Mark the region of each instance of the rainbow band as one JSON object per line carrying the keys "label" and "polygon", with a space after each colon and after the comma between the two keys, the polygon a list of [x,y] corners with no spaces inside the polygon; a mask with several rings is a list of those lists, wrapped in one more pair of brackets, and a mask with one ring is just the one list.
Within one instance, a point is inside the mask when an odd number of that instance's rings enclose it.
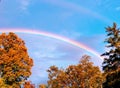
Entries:
{"label": "rainbow band", "polygon": [[15,28],[10,29],[6,28],[4,29],[0,29],[0,32],[10,32],[23,33],[32,34],[45,36],[59,40],[66,42],[75,46],[83,49],[93,54],[102,60],[104,59],[100,56],[100,54],[88,47],[84,45],[83,44],[73,40],[69,39],[65,37],[61,36],[51,33],[40,31],[35,30],[25,29],[21,28],[23,29],[17,28],[13,29]]}

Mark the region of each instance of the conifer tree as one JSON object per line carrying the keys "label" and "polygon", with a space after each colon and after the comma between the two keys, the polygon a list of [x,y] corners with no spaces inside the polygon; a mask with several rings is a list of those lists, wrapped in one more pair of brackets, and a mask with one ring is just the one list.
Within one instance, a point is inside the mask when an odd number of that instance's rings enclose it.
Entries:
{"label": "conifer tree", "polygon": [[119,78],[120,74],[120,29],[118,28],[117,27],[116,23],[113,23],[113,27],[109,27],[109,25],[106,29],[107,35],[107,40],[106,38],[105,42],[108,43],[106,47],[109,49],[109,50],[101,55],[104,56],[103,67],[104,75],[106,78],[106,80],[104,84],[103,82],[103,87],[106,88],[120,88],[120,76]]}

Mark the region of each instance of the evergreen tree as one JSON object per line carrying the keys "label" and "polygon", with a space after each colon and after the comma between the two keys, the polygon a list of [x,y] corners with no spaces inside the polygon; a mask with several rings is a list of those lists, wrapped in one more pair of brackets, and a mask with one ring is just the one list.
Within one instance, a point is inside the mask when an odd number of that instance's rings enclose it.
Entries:
{"label": "evergreen tree", "polygon": [[104,77],[105,75],[106,79],[105,83],[103,83],[103,87],[106,88],[120,88],[120,76],[119,78],[120,74],[120,67],[119,69],[120,65],[120,29],[118,28],[117,27],[116,23],[113,23],[113,27],[109,27],[109,25],[106,29],[107,34],[108,38],[104,41],[109,44],[106,46],[109,50],[103,54],[101,55],[104,56],[103,67],[104,73]]}

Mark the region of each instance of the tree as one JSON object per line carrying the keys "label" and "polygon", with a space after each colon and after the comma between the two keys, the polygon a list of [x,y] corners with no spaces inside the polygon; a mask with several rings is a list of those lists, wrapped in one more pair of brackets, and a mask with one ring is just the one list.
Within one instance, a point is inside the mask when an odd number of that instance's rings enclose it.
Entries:
{"label": "tree", "polygon": [[106,76],[106,80],[103,85],[104,88],[120,88],[120,75],[119,77],[120,73],[120,29],[118,28],[117,27],[116,23],[113,23],[113,27],[107,27],[106,30],[108,38],[104,41],[109,44],[105,47],[109,48],[109,51],[106,52],[101,55],[104,56],[103,66],[104,74],[105,78]]}
{"label": "tree", "polygon": [[40,83],[39,88],[46,88],[48,87],[44,84],[41,84]]}
{"label": "tree", "polygon": [[30,82],[31,81],[26,81],[24,85],[24,88],[35,88],[35,85]]}
{"label": "tree", "polygon": [[99,67],[95,66],[93,66],[93,63],[89,61],[90,57],[85,55],[86,56],[83,56],[80,62],[78,63],[80,64],[74,65],[70,65],[68,68],[64,69],[57,69],[59,68],[55,66],[51,66],[47,71],[49,75],[48,76],[49,78],[48,83],[48,87],[51,88],[101,88],[102,86],[102,84],[103,80],[101,70],[100,72]]}
{"label": "tree", "polygon": [[3,79],[0,78],[0,88],[12,88],[12,87],[4,83]]}
{"label": "tree", "polygon": [[21,39],[15,34],[11,32],[7,34],[3,33],[0,36],[0,78],[2,78],[5,84],[10,85],[18,85],[19,87],[15,87],[15,88],[19,88],[20,86],[31,74],[31,68],[33,65],[33,61],[29,56],[27,51],[27,47],[26,49],[25,44],[23,40]]}

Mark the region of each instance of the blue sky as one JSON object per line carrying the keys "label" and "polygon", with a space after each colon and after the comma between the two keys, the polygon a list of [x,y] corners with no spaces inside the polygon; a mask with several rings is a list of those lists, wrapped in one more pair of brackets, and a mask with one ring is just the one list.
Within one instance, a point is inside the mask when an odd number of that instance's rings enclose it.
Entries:
{"label": "blue sky", "polygon": [[[105,38],[105,27],[110,26],[111,26],[113,22],[116,22],[119,27],[120,21],[120,17],[119,19],[120,13],[120,0],[1,0],[0,5],[0,31],[2,27],[3,28],[26,28],[32,30],[37,30],[44,31],[52,33],[69,38],[82,43],[93,49],[98,52],[101,53],[105,52],[106,48],[103,46],[105,46],[103,42]],[[79,61],[80,57],[84,54],[88,54],[93,58],[93,62],[100,67],[101,63],[101,61],[99,64],[99,60],[94,55],[90,54],[84,50],[78,48],[69,44],[65,43],[61,41],[46,37],[34,35],[24,34],[18,34],[26,43],[27,48],[28,46],[28,51],[30,55],[34,60],[35,64],[32,70],[34,72],[33,73],[30,79],[35,83],[41,83],[46,81],[47,77],[46,69],[50,66],[54,64],[60,67],[65,67],[70,64],[75,64]]]}

